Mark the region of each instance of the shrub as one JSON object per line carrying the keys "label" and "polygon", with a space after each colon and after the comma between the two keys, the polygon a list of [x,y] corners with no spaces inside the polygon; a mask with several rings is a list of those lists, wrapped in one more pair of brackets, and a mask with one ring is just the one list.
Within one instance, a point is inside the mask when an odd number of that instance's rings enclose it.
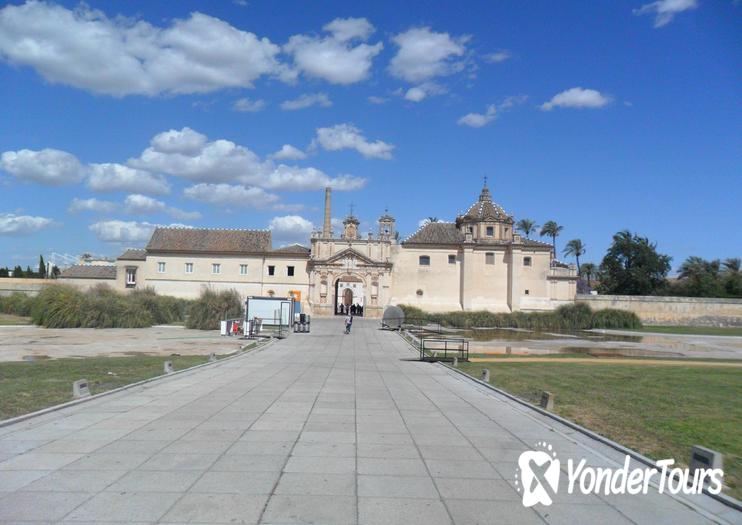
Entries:
{"label": "shrub", "polygon": [[30,314],[34,298],[22,293],[15,292],[10,295],[5,297],[0,297],[0,313],[22,316],[29,316]]}
{"label": "shrub", "polygon": [[44,288],[35,299],[31,311],[31,315],[33,323],[49,328],[74,328],[83,326],[83,320],[86,314],[87,308],[84,294],[73,286],[67,285],[55,285]]}
{"label": "shrub", "polygon": [[153,320],[153,324],[168,324],[185,320],[186,311],[189,301],[169,296],[160,296],[151,288],[145,288],[132,291],[129,295],[133,304],[149,313]]}
{"label": "shrub", "polygon": [[621,310],[611,309],[606,309],[593,312],[592,328],[623,329],[636,329],[642,327],[642,323],[635,313]]}
{"label": "shrub", "polygon": [[187,328],[192,328],[206,330],[211,330],[218,329],[220,321],[229,318],[241,317],[243,310],[242,302],[239,294],[234,290],[215,291],[206,287],[198,298],[189,306],[186,324]]}

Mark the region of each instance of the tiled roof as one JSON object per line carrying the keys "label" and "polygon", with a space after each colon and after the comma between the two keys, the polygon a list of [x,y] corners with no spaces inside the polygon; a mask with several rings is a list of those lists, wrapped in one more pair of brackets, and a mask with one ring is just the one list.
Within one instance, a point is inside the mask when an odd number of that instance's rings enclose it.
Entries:
{"label": "tiled roof", "polygon": [[126,249],[118,258],[118,260],[132,260],[141,261],[146,260],[146,250],[142,249]]}
{"label": "tiled roof", "polygon": [[281,247],[273,250],[273,253],[289,254],[308,255],[311,249],[296,243],[290,245]]}
{"label": "tiled roof", "polygon": [[454,223],[440,222],[427,222],[412,235],[403,241],[403,244],[458,244],[464,241],[464,235],[459,231]]}
{"label": "tiled roof", "polygon": [[489,189],[485,186],[482,190],[478,199],[463,215],[459,216],[458,220],[492,220],[513,222],[513,219],[505,211],[501,206],[493,202]]}
{"label": "tiled roof", "polygon": [[60,275],[60,278],[100,279],[116,279],[116,267],[112,265],[73,265],[63,270]]}
{"label": "tiled roof", "polygon": [[531,239],[522,238],[522,242],[524,246],[531,247],[542,247],[551,249],[553,244],[544,242]]}
{"label": "tiled roof", "polygon": [[157,227],[153,233],[149,243],[146,248],[148,252],[162,251],[166,252],[211,253],[263,253],[272,251],[271,232],[267,230],[239,230],[192,228],[173,228]]}

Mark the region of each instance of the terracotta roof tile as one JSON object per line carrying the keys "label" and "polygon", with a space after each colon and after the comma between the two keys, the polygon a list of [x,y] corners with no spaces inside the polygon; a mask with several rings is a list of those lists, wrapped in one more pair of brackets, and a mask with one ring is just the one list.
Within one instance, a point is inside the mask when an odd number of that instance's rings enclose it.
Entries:
{"label": "terracotta roof tile", "polygon": [[155,229],[146,250],[151,252],[226,253],[263,253],[272,251],[271,238],[271,232],[267,230],[240,230],[193,228],[167,228],[161,227]]}
{"label": "terracotta roof tile", "polygon": [[136,260],[141,261],[146,260],[146,249],[131,249],[131,248],[124,251],[116,260]]}
{"label": "terracotta roof tile", "polygon": [[117,271],[115,266],[111,265],[73,265],[63,270],[58,278],[104,279],[116,279]]}
{"label": "terracotta roof tile", "polygon": [[273,250],[273,253],[290,254],[307,255],[311,252],[310,248],[301,245],[297,243],[281,247]]}
{"label": "terracotta roof tile", "polygon": [[454,223],[440,222],[428,222],[421,227],[411,236],[404,240],[402,244],[458,244],[464,242],[464,235],[459,231]]}

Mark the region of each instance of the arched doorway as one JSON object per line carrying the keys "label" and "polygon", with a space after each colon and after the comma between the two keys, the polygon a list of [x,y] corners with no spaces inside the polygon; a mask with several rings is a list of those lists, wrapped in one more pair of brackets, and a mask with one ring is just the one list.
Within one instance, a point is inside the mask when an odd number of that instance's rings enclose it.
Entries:
{"label": "arched doorway", "polygon": [[345,315],[348,313],[359,316],[363,315],[365,304],[365,296],[364,283],[362,279],[353,275],[345,275],[336,280],[333,300],[336,315]]}

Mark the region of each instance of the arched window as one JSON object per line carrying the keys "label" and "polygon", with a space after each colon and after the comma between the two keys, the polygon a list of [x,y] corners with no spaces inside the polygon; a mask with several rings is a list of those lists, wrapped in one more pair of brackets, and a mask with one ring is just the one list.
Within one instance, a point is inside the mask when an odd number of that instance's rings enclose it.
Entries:
{"label": "arched window", "polygon": [[426,255],[422,255],[420,256],[419,257],[419,265],[422,266],[430,266],[430,256]]}

